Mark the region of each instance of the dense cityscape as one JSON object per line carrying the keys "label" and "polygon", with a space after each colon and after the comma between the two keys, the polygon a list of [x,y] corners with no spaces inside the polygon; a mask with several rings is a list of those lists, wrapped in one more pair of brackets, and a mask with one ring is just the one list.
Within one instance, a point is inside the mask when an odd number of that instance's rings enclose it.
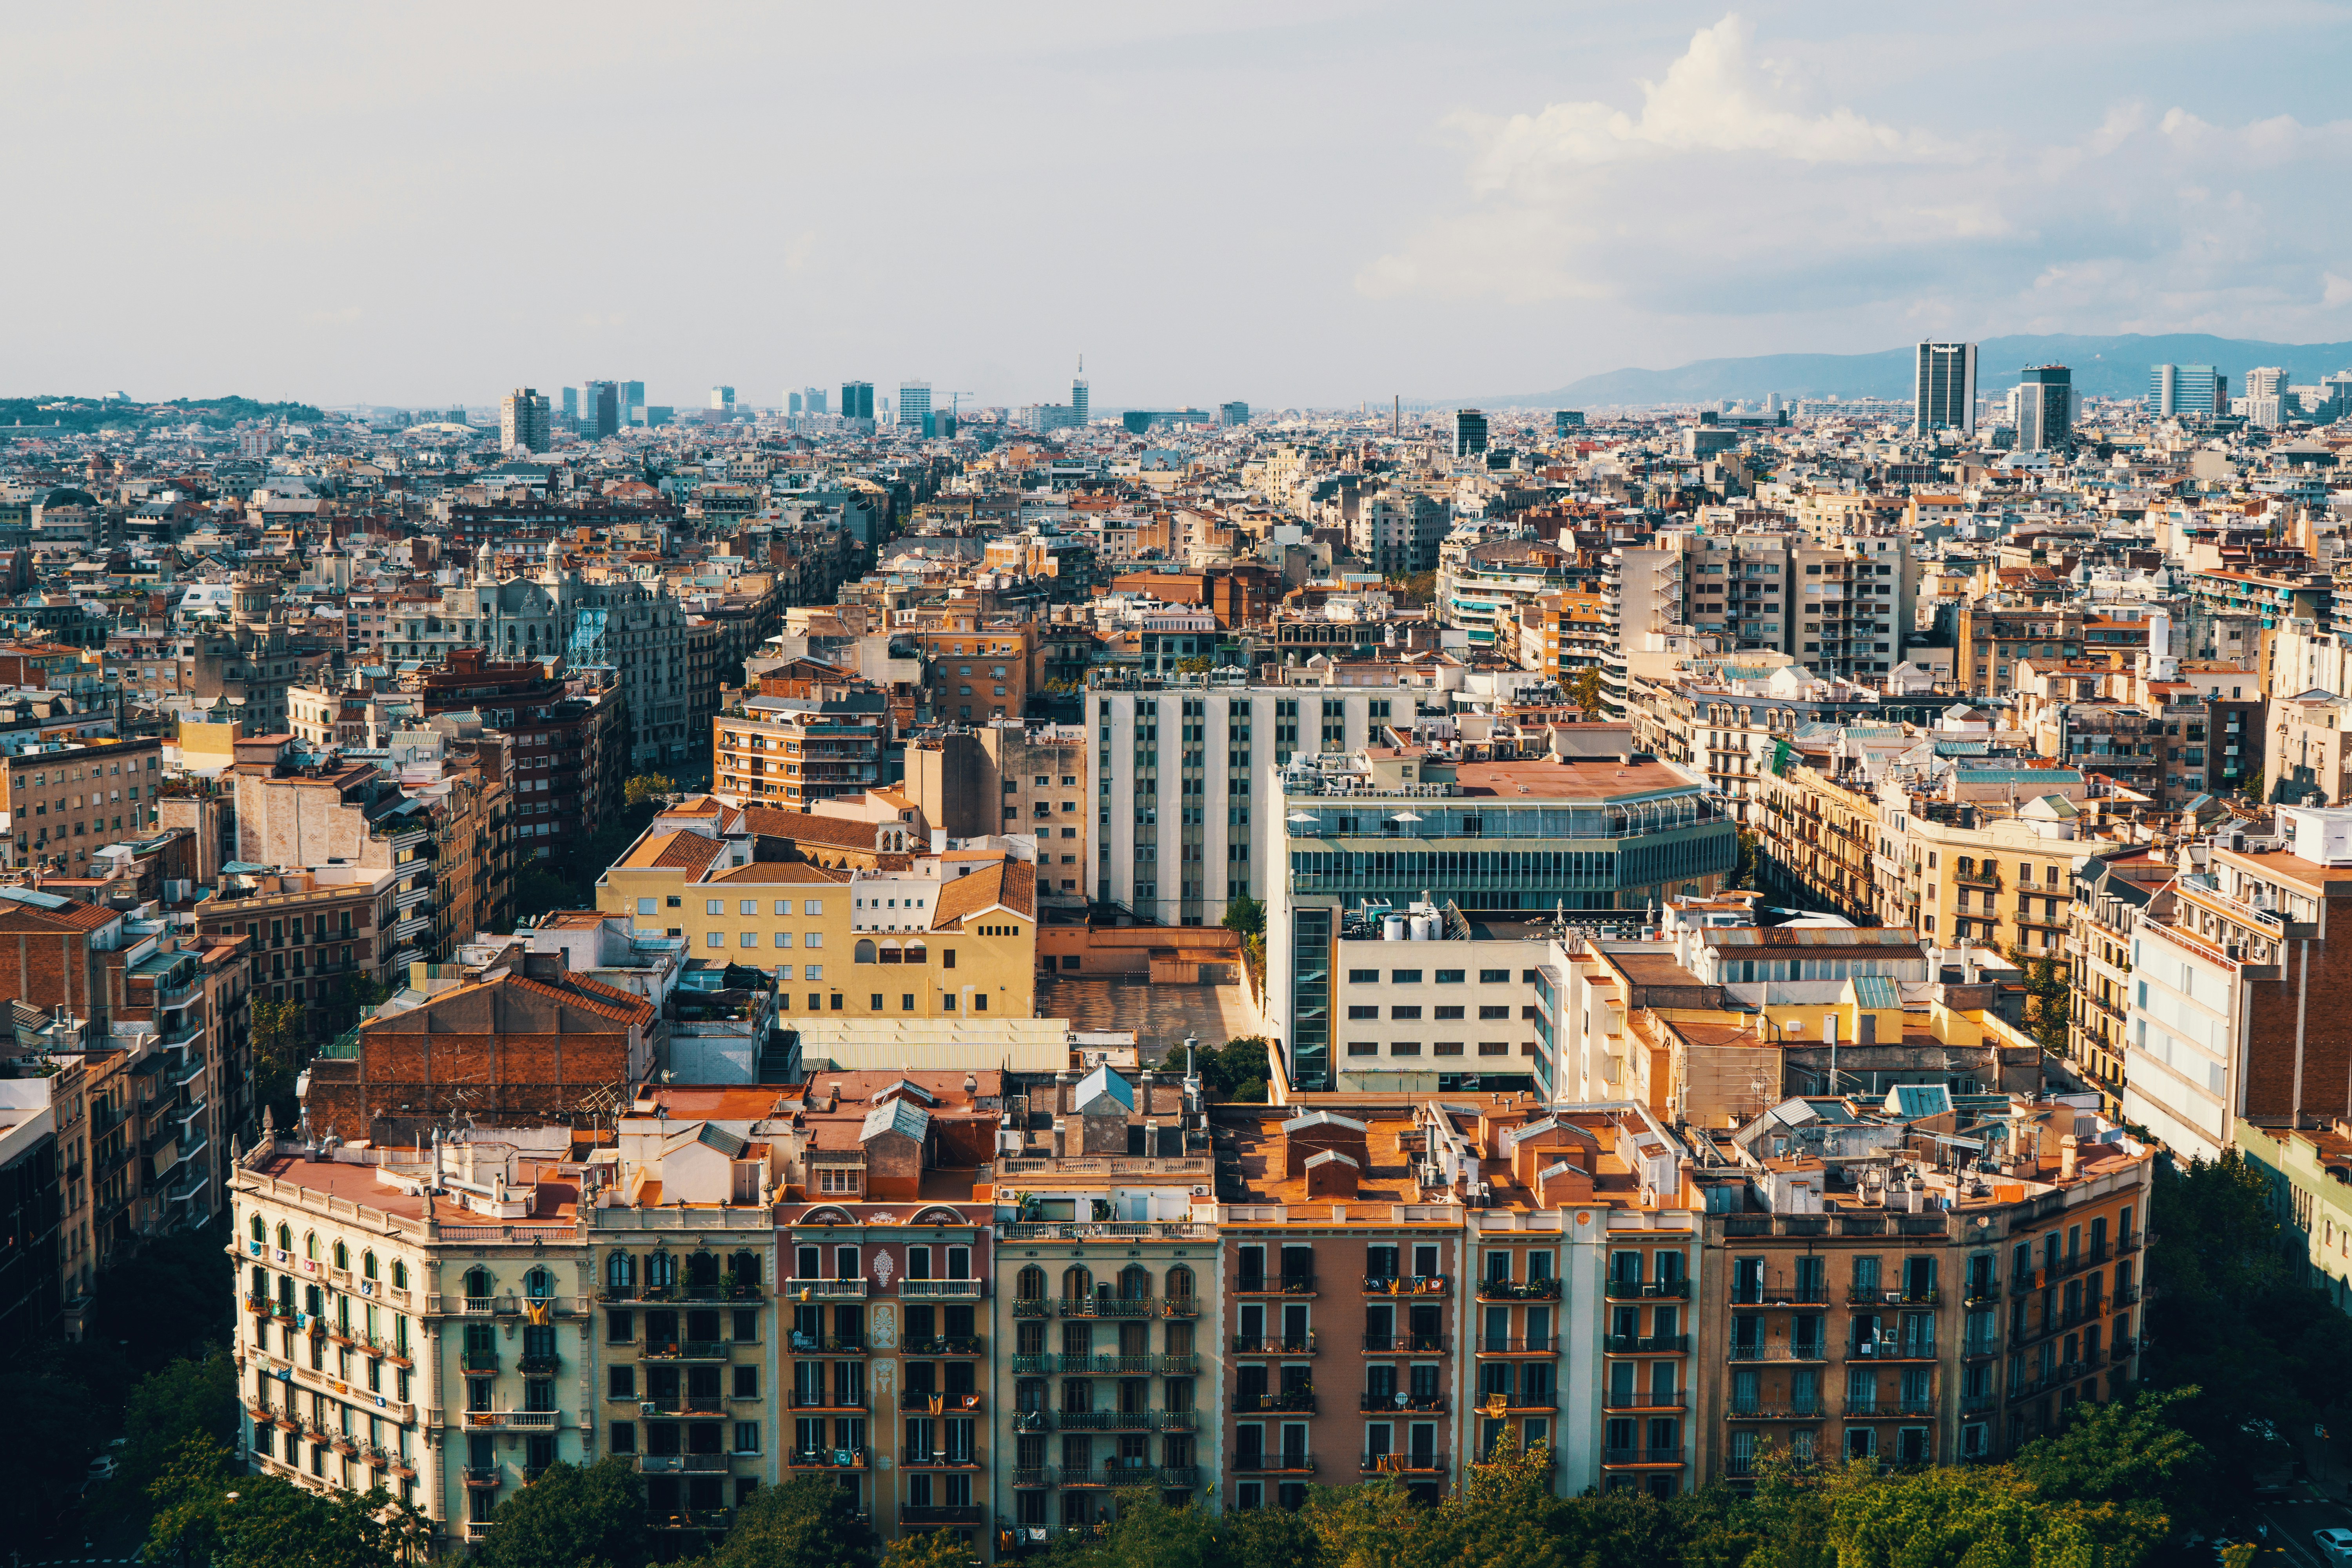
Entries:
{"label": "dense cityscape", "polygon": [[992,407],[861,382],[662,407],[618,379],[438,409],[26,398],[0,423],[0,746],[9,776],[0,908],[15,1026],[0,1067],[0,1333],[22,1347],[20,1541],[139,1531],[112,1550],[275,1562],[225,1497],[383,1559],[961,1562],[1137,1551],[1158,1530],[1240,1562],[1370,1551],[1451,1561],[1519,1510],[1563,1553],[1789,1528],[1853,1552],[1855,1517],[1999,1508],[2119,1562],[2185,1560],[2261,1525],[2324,1562],[2349,1473],[2326,1436],[2352,1306],[2352,1054],[2326,927],[2352,888],[2345,580],[2352,373],[2151,365],[2144,398],[2085,397],[2059,363],[1994,373],[1969,342],[1920,342],[1911,402],[1779,394],[1661,408],[1093,409],[1084,375],[1058,401]]}

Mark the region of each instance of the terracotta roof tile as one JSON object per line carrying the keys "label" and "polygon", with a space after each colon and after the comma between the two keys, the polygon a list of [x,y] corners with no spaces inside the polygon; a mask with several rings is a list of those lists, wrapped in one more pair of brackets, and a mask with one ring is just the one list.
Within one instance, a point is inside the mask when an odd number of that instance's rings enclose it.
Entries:
{"label": "terracotta roof tile", "polygon": [[675,868],[699,873],[725,853],[725,846],[717,839],[688,830],[679,830],[665,834],[653,834],[642,838],[618,864],[628,868]]}
{"label": "terracotta roof tile", "polygon": [[1028,862],[1008,859],[990,869],[978,871],[943,885],[936,902],[932,930],[961,929],[964,921],[1000,906],[1023,918],[1033,918],[1035,906],[1035,869]]}
{"label": "terracotta roof tile", "polygon": [[833,846],[871,851],[875,845],[877,824],[761,806],[746,807],[743,826],[755,835],[823,843]]}

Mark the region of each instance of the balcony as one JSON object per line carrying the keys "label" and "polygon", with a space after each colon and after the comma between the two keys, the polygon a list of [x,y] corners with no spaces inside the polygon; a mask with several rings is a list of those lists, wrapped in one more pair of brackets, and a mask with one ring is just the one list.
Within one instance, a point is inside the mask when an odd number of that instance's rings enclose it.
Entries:
{"label": "balcony", "polygon": [[731,1345],[728,1341],[687,1341],[646,1343],[640,1352],[641,1359],[647,1361],[724,1361],[730,1358]]}
{"label": "balcony", "polygon": [[1106,1296],[1060,1297],[1055,1303],[1060,1316],[1065,1318],[1131,1320],[1154,1318],[1160,1315],[1156,1301],[1150,1298],[1118,1298]]}
{"label": "balcony", "polygon": [[790,1452],[786,1461],[788,1468],[824,1470],[864,1470],[869,1468],[868,1452],[863,1447],[839,1448],[797,1449]]}
{"label": "balcony", "polygon": [[1473,1342],[1474,1354],[1491,1356],[1530,1354],[1554,1355],[1559,1352],[1559,1340],[1552,1336],[1531,1337],[1496,1336],[1481,1336]]}
{"label": "balcony", "polygon": [[1233,1396],[1232,1406],[1234,1413],[1242,1415],[1286,1413],[1293,1414],[1313,1414],[1318,1410],[1317,1395],[1310,1391],[1286,1391],[1282,1392],[1254,1394],[1237,1394]]}
{"label": "balcony", "polygon": [[1821,1362],[1827,1359],[1826,1340],[1803,1340],[1780,1343],[1733,1343],[1727,1347],[1728,1359],[1736,1363],[1757,1362]]}
{"label": "balcony", "polygon": [[1664,1392],[1636,1388],[1632,1390],[1608,1392],[1603,1394],[1603,1408],[1613,1411],[1632,1411],[1680,1409],[1685,1407],[1687,1396],[1685,1391]]}
{"label": "balcony", "polygon": [[1447,1408],[1447,1397],[1443,1392],[1430,1393],[1392,1392],[1383,1394],[1366,1391],[1360,1394],[1360,1410],[1371,1413],[1444,1413]]}
{"label": "balcony", "polygon": [[1607,1299],[1620,1300],[1651,1299],[1687,1300],[1690,1292],[1688,1279],[1646,1282],[1612,1277],[1606,1281]]}
{"label": "balcony", "polygon": [[1775,1281],[1735,1281],[1731,1287],[1728,1300],[1731,1304],[1744,1306],[1783,1307],[1826,1305],[1828,1299],[1827,1285],[1822,1282],[1787,1284]]}
{"label": "balcony", "polygon": [[561,1415],[553,1411],[490,1410],[463,1412],[463,1422],[470,1428],[493,1428],[553,1430],[561,1425]]}
{"label": "balcony", "polygon": [[982,1337],[978,1335],[914,1338],[902,1342],[901,1355],[912,1357],[957,1357],[976,1356],[982,1353]]}
{"label": "balcony", "polygon": [[1249,1355],[1272,1354],[1311,1356],[1318,1353],[1317,1337],[1313,1331],[1302,1335],[1231,1335],[1231,1347],[1234,1353]]}
{"label": "balcony", "polygon": [[1612,1354],[1687,1354],[1691,1337],[1687,1334],[1667,1335],[1624,1335],[1612,1334],[1605,1337],[1605,1352]]}
{"label": "balcony", "polygon": [[863,1276],[848,1279],[812,1279],[793,1278],[784,1281],[784,1294],[787,1298],[795,1297],[803,1301],[821,1299],[864,1299],[867,1293],[867,1281]]}
{"label": "balcony", "polygon": [[898,1515],[900,1522],[905,1525],[928,1527],[976,1526],[983,1521],[983,1510],[976,1505],[945,1506],[902,1505]]}
{"label": "balcony", "polygon": [[641,1415],[650,1417],[673,1417],[722,1414],[725,1408],[725,1401],[721,1395],[672,1393],[650,1396],[639,1396],[638,1406]]}
{"label": "balcony", "polygon": [[984,1408],[984,1394],[973,1390],[945,1391],[924,1389],[903,1389],[897,1395],[898,1407],[902,1411],[919,1414],[951,1415],[975,1414]]}
{"label": "balcony", "polygon": [[1387,1473],[1426,1476],[1443,1475],[1450,1471],[1450,1457],[1424,1452],[1366,1452],[1360,1456],[1360,1472],[1366,1474]]}
{"label": "balcony", "polygon": [[467,1350],[461,1352],[461,1370],[469,1373],[496,1373],[499,1366],[499,1352],[494,1349],[485,1350]]}
{"label": "balcony", "polygon": [[976,1279],[901,1279],[898,1291],[902,1298],[928,1298],[976,1299],[985,1295],[984,1281]]}
{"label": "balcony", "polygon": [[1827,1413],[1825,1403],[1817,1398],[1810,1401],[1734,1401],[1727,1404],[1724,1413],[1727,1420],[1802,1420],[1822,1418]]}
{"label": "balcony", "polygon": [[1015,1431],[1041,1431],[1055,1427],[1066,1431],[1189,1431],[1196,1429],[1197,1415],[1193,1410],[1139,1410],[1034,1411],[1016,1413]]}
{"label": "balcony", "polygon": [[1482,1279],[1477,1282],[1477,1298],[1482,1300],[1558,1300],[1561,1293],[1560,1281],[1556,1278],[1515,1282],[1507,1279]]}
{"label": "balcony", "polygon": [[1940,1304],[1940,1291],[1935,1287],[1914,1289],[1854,1287],[1850,1289],[1848,1300],[1851,1304],[1895,1307],[1933,1307]]}
{"label": "balcony", "polygon": [[1317,1277],[1309,1272],[1275,1277],[1261,1275],[1240,1275],[1232,1293],[1238,1295],[1277,1295],[1294,1297],[1311,1297],[1317,1295]]}
{"label": "balcony", "polygon": [[837,1391],[830,1394],[824,1391],[804,1392],[796,1390],[790,1394],[789,1407],[795,1410],[824,1411],[862,1411],[867,1408],[867,1397],[862,1390],[845,1394]]}
{"label": "balcony", "polygon": [[643,1473],[716,1472],[728,1470],[730,1456],[719,1452],[705,1453],[653,1455],[646,1454],[638,1456],[637,1468]]}
{"label": "balcony", "polygon": [[1310,1452],[1284,1451],[1274,1453],[1241,1453],[1231,1463],[1230,1468],[1236,1474],[1314,1474],[1317,1469],[1317,1457]]}
{"label": "balcony", "polygon": [[970,1451],[951,1452],[946,1450],[902,1448],[900,1462],[902,1467],[930,1469],[978,1468],[980,1462],[975,1454]]}
{"label": "balcony", "polygon": [[1935,1341],[1906,1338],[1900,1340],[1884,1340],[1852,1342],[1847,1351],[1849,1358],[1882,1361],[1933,1361],[1938,1358]]}
{"label": "balcony", "polygon": [[1602,1463],[1604,1468],[1679,1466],[1684,1462],[1682,1450],[1675,1447],[1610,1447],[1603,1449]]}
{"label": "balcony", "polygon": [[540,1354],[525,1353],[518,1359],[518,1370],[525,1375],[551,1375],[559,1370],[560,1357],[552,1353]]}
{"label": "balcony", "polygon": [[862,1338],[852,1339],[831,1335],[815,1336],[792,1331],[788,1338],[789,1350],[796,1355],[841,1355],[860,1356],[867,1354],[870,1347]]}
{"label": "balcony", "polygon": [[657,1531],[696,1531],[723,1532],[730,1527],[731,1510],[685,1510],[666,1514],[650,1514],[647,1521],[649,1528]]}
{"label": "balcony", "polygon": [[1422,1295],[1446,1296],[1451,1294],[1454,1280],[1450,1275],[1399,1276],[1368,1275],[1363,1278],[1363,1293],[1374,1295]]}
{"label": "balcony", "polygon": [[1043,1298],[1016,1298],[1012,1304],[1012,1316],[1015,1319],[1043,1319],[1051,1316],[1053,1304],[1050,1300]]}
{"label": "balcony", "polygon": [[465,1487],[476,1489],[495,1489],[500,1484],[501,1479],[499,1468],[496,1466],[483,1467],[465,1467],[463,1470],[463,1479]]}

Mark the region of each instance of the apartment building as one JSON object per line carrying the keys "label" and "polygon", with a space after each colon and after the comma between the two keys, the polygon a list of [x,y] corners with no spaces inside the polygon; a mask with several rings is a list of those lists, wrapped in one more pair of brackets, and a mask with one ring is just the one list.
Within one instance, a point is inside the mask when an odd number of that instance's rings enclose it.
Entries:
{"label": "apartment building", "polygon": [[2131,940],[2124,1116],[2162,1138],[2178,1157],[2218,1158],[2240,1120],[2294,1128],[2307,1119],[2352,1113],[2352,1030],[2324,1001],[2343,980],[2326,934],[2335,909],[2352,895],[2352,810],[2280,808],[2276,837],[2236,837],[2210,847],[2202,870],[2185,869],[2172,881],[2170,918],[2152,910],[2135,924]]}
{"label": "apartment building", "polygon": [[201,904],[198,930],[226,943],[241,940],[253,965],[252,982],[272,1001],[325,1002],[353,980],[389,984],[407,977],[391,963],[403,917],[397,897],[403,879],[395,868],[376,870],[347,864],[330,864],[299,869],[243,871],[224,876],[215,896]]}
{"label": "apartment building", "polygon": [[[649,1523],[663,1542],[689,1552],[715,1542],[752,1491],[781,1479],[787,1428],[780,1397],[786,1363],[782,1298],[775,1296],[780,1236],[772,1205],[784,1194],[782,1151],[772,1138],[776,1092],[756,1088],[643,1087],[616,1122],[614,1146],[589,1153],[583,1178],[581,1295],[594,1294],[593,1346],[583,1346],[581,1398],[593,1415],[580,1425],[588,1435],[602,1426],[605,1453],[634,1458],[646,1485]],[[467,1499],[484,1520],[498,1498],[474,1487]]]}
{"label": "apartment building", "polygon": [[883,693],[846,680],[836,685],[819,683],[807,697],[753,696],[714,718],[713,793],[735,805],[769,804],[797,811],[816,801],[860,794],[879,784],[887,705]]}
{"label": "apartment building", "polygon": [[1412,722],[1413,697],[1401,689],[1262,687],[1195,679],[1097,685],[1087,692],[1085,795],[1094,802],[1093,897],[1163,925],[1215,925],[1232,899],[1266,899],[1277,865],[1274,847],[1283,802],[1275,772],[1299,752],[1353,751],[1374,743],[1388,724]]}
{"label": "apartment building", "polygon": [[[440,1316],[441,1264],[450,1264],[448,1318],[469,1317],[455,1260],[442,1258],[442,1214],[467,1232],[489,1231],[501,1246],[464,1246],[462,1256],[501,1254],[509,1313],[518,1315],[523,1268],[537,1268],[546,1298],[562,1294],[576,1309],[578,1287],[559,1292],[550,1266],[532,1258],[534,1241],[572,1236],[570,1224],[523,1226],[529,1236],[509,1240],[509,1218],[534,1213],[537,1196],[506,1182],[507,1165],[478,1163],[460,1188],[435,1171],[435,1151],[406,1150],[399,1163],[362,1163],[356,1150],[315,1159],[313,1147],[277,1140],[272,1128],[228,1173],[241,1307],[234,1351],[240,1385],[240,1455],[255,1469],[310,1489],[363,1492],[378,1487],[419,1508],[438,1530],[466,1518],[462,1471],[452,1459],[468,1456],[467,1436],[477,1415],[484,1436],[515,1443],[525,1431],[551,1445],[561,1433],[551,1379],[545,1382],[547,1409],[526,1411],[511,1400],[468,1412],[456,1373],[463,1350],[446,1354],[426,1323]],[[498,1300],[485,1278],[479,1326],[496,1334]],[[576,1423],[566,1458],[586,1457]],[[456,1430],[435,1431],[435,1411]]]}
{"label": "apartment building", "polygon": [[[1718,891],[1736,861],[1736,829],[1687,772],[1633,752],[1624,726],[1553,726],[1546,755],[1471,762],[1443,747],[1382,747],[1297,757],[1276,775],[1284,794],[1275,824],[1267,931],[1269,1012],[1288,1052],[1294,1083],[1325,1088],[1341,1060],[1356,1070],[1420,1067],[1419,1038],[1389,1039],[1381,1058],[1335,1055],[1351,1037],[1331,1010],[1338,942],[1350,914],[1377,913],[1384,921],[1418,900],[1442,911],[1449,903],[1471,920],[1561,918],[1593,926],[1636,921],[1654,901]],[[1511,1035],[1531,1072],[1549,1067],[1534,1018],[1526,1018]],[[1496,1037],[1460,1031],[1483,1045]]]}
{"label": "apartment building", "polygon": [[918,624],[894,627],[894,635],[919,644],[924,663],[920,700],[928,708],[928,719],[940,722],[967,724],[1023,717],[1042,657],[1041,628],[1034,624],[950,612],[943,616],[918,611]]}
{"label": "apartment building", "polygon": [[80,1292],[68,1287],[68,1273],[79,1274],[62,1244],[67,1215],[61,1198],[62,1140],[52,1078],[0,1079],[0,1220],[13,1242],[0,1260],[0,1342],[12,1347],[35,1343],[63,1328],[70,1332],[67,1299]]}
{"label": "apartment building", "polygon": [[999,834],[1035,837],[1041,896],[1046,902],[1084,902],[1092,895],[1092,861],[1087,851],[1092,816],[1085,786],[1088,753],[1084,728],[1055,725],[1023,725],[1008,721],[918,738],[907,745],[905,793],[927,822],[945,828],[954,838]]}
{"label": "apartment building", "polygon": [[1541,921],[1472,920],[1456,908],[1415,903],[1387,911],[1373,908],[1341,912],[1333,942],[1330,1015],[1343,1037],[1334,1060],[1338,1091],[1423,1093],[1548,1089],[1556,1082],[1541,1046],[1533,991],[1550,932]]}
{"label": "apartment building", "polygon": [[2126,1078],[2128,1008],[2132,987],[2128,955],[2134,931],[2144,918],[2167,919],[2173,913],[2171,886],[2177,868],[2148,848],[2132,847],[2098,851],[2075,869],[2066,954],[2071,980],[2068,1056],[2101,1093],[2101,1113],[2113,1121],[2120,1115]]}
{"label": "apartment building", "polygon": [[2352,1119],[2337,1116],[2316,1127],[2261,1126],[2241,1118],[2233,1126],[2233,1140],[2250,1165],[2271,1184],[2273,1208],[2291,1248],[2305,1259],[2306,1283],[2326,1292],[2337,1310],[2352,1313],[2352,1193],[2338,1174],[2352,1162]]}
{"label": "apartment building", "polygon": [[2080,772],[2024,766],[1952,769],[1945,798],[1932,798],[1891,778],[1879,788],[1879,856],[1874,865],[1880,890],[1880,918],[1950,945],[1971,943],[2064,962],[2075,868],[2091,851],[2077,837],[2088,787]]}
{"label": "apartment building", "polygon": [[842,1013],[852,1016],[1029,1016],[1034,1005],[1036,868],[997,851],[949,852],[913,859],[905,870],[827,869],[803,861],[759,860],[750,837],[721,838],[702,823],[684,826],[660,819],[598,880],[599,910],[633,919],[638,928],[684,940],[688,953],[768,969],[781,990],[783,1014]]}
{"label": "apartment building", "polygon": [[1001,1399],[992,1420],[999,1510],[1017,1549],[1110,1516],[1118,1488],[1146,1487],[1169,1502],[1204,1500],[1215,1508],[1226,1426],[1220,1410],[1222,1310],[1216,1226],[1208,1222],[1216,1165],[1196,1081],[1103,1067],[1019,1080],[1000,1140],[997,1242],[992,1257],[998,1324],[990,1363]]}
{"label": "apartment building", "polygon": [[7,868],[38,867],[66,875],[84,874],[92,851],[128,835],[137,837],[158,823],[156,800],[162,780],[162,741],[152,737],[142,740],[36,742],[7,754],[8,818],[0,854]]}
{"label": "apartment building", "polygon": [[1941,1085],[1896,1086],[1879,1100],[1793,1099],[1732,1132],[1711,1134],[1698,1179],[1708,1194],[1698,1320],[1705,1479],[1745,1482],[1770,1449],[1801,1459],[1940,1464],[2005,1459],[2025,1442],[2058,1430],[2075,1405],[2121,1397],[2136,1374],[2138,1258],[2147,1222],[2153,1151],[2073,1105],[2010,1096],[1956,1097]]}

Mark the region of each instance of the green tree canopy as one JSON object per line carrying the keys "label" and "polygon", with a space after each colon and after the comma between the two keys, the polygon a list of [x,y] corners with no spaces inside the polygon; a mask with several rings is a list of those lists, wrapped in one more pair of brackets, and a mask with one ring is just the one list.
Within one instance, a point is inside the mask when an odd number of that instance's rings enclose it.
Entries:
{"label": "green tree canopy", "polygon": [[473,1550],[471,1561],[487,1568],[640,1568],[651,1559],[644,1486],[631,1460],[610,1455],[584,1468],[559,1460],[530,1484],[499,1503],[486,1539]]}
{"label": "green tree canopy", "polygon": [[229,1450],[203,1435],[185,1438],[170,1458],[150,1491],[157,1506],[146,1549],[151,1562],[179,1552],[216,1568],[383,1568],[421,1555],[429,1540],[429,1524],[419,1510],[379,1489],[364,1494],[310,1491],[277,1477],[240,1473]]}
{"label": "green tree canopy", "polygon": [[877,1546],[873,1531],[859,1516],[850,1494],[819,1478],[804,1476],[782,1486],[762,1489],[737,1510],[732,1529],[709,1559],[713,1568],[871,1568]]}

